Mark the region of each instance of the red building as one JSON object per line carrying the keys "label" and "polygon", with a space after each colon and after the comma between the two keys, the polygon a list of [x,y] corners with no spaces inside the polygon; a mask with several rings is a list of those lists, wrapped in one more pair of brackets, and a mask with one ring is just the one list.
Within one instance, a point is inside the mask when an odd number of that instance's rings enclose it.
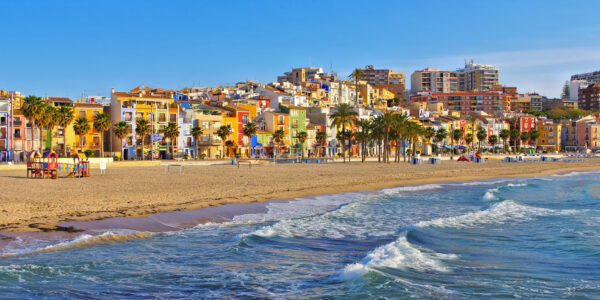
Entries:
{"label": "red building", "polygon": [[460,92],[444,93],[435,93],[423,92],[411,97],[412,102],[421,102],[442,103],[444,104],[444,108],[453,111],[458,111],[465,114],[476,111],[482,111],[491,114],[501,113],[505,111],[505,96],[501,91],[479,92],[474,92],[458,91]]}
{"label": "red building", "polygon": [[536,117],[532,115],[524,115],[526,116],[521,116],[517,118],[517,122],[514,126],[521,132],[530,132],[535,129],[536,129],[537,123],[537,117]]}

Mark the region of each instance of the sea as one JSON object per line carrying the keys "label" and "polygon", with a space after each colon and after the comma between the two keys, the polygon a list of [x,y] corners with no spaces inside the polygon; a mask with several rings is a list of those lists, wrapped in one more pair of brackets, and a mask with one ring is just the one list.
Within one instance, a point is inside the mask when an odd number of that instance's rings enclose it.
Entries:
{"label": "sea", "polygon": [[600,171],[568,173],[534,178],[500,178],[489,180],[418,185],[266,202],[263,210],[238,214],[225,221],[205,223],[180,230],[147,232],[118,228],[84,232],[61,240],[33,242],[20,241],[18,237],[0,252],[0,298],[39,298],[52,299],[77,298],[106,299],[166,298],[173,299],[437,299],[600,299]]}

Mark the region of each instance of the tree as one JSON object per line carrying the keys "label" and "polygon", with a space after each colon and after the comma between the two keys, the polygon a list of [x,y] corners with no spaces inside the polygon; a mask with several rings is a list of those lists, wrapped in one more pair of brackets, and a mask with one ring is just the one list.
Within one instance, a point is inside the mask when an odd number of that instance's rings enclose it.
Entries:
{"label": "tree", "polygon": [[467,145],[467,147],[470,143],[472,148],[472,146],[473,138],[473,134],[471,133],[467,133],[464,140],[465,140],[465,141]]}
{"label": "tree", "polygon": [[[355,123],[358,116],[357,112],[354,111],[351,106],[345,103],[340,103],[335,108],[336,111],[331,115],[332,121],[331,126],[336,128],[339,131],[344,131],[347,127],[351,126]],[[345,134],[342,134],[340,142],[342,143],[342,155],[345,163],[345,150],[346,152]]]}
{"label": "tree", "polygon": [[122,121],[113,124],[113,132],[121,141],[121,148],[120,146],[121,152],[121,159],[124,159],[123,150],[123,140],[129,133],[130,135],[130,127],[126,122]]}
{"label": "tree", "polygon": [[487,140],[488,136],[487,130],[484,128],[480,127],[477,131],[476,136],[477,137],[479,146],[478,145],[479,151],[480,153],[481,151],[481,142]]}
{"label": "tree", "polygon": [[323,156],[322,153],[322,147],[326,145],[327,133],[324,131],[318,131],[316,134],[316,140],[318,148],[317,151],[319,156]]}
{"label": "tree", "polygon": [[[146,136],[150,133],[151,129],[151,124],[145,119],[137,119],[136,122],[136,126],[135,130],[136,134],[137,135],[141,136],[141,152],[142,160],[146,159],[145,158],[144,156],[145,146],[145,140]],[[151,153],[152,157],[155,153]]]}
{"label": "tree", "polygon": [[431,143],[431,139],[435,137],[436,133],[436,132],[435,128],[431,127],[425,127],[423,131],[423,137],[426,139],[427,143]]}
{"label": "tree", "polygon": [[79,117],[75,122],[73,126],[73,127],[75,134],[79,135],[80,145],[80,151],[84,153],[83,144],[83,138],[91,129],[88,119],[84,117]]}
{"label": "tree", "polygon": [[60,126],[63,130],[63,138],[65,147],[64,148],[64,156],[66,156],[67,155],[66,150],[66,129],[68,125],[72,123],[74,119],[74,115],[73,110],[71,107],[67,106],[60,106],[57,112],[58,126]]}
{"label": "tree", "polygon": [[255,135],[258,129],[257,125],[253,122],[249,122],[244,125],[243,132],[249,139],[251,143],[251,139],[254,134]]}
{"label": "tree", "polygon": [[538,139],[540,135],[539,131],[535,130],[533,130],[528,134],[530,135],[529,137],[532,142],[533,140],[534,145],[534,149],[537,149],[537,139]]}
{"label": "tree", "polygon": [[567,81],[565,81],[562,91],[561,98],[566,100],[570,99],[570,89],[569,82]]}
{"label": "tree", "polygon": [[223,148],[223,152],[222,157],[224,158],[226,154],[225,148],[225,144],[229,135],[231,134],[231,128],[228,126],[222,126],[218,129],[217,134],[221,139],[223,144],[222,146]]}
{"label": "tree", "polygon": [[[42,98],[32,95],[30,95],[24,99],[22,105],[21,110],[23,114],[30,122],[32,126],[32,131],[35,132],[37,128],[36,125],[36,121],[40,120],[43,116],[45,109],[46,104]],[[40,128],[38,137],[39,139],[39,152],[42,152],[41,134],[41,130]]]}
{"label": "tree", "polygon": [[422,135],[423,137],[423,132],[424,130],[422,125],[414,122],[409,121],[405,123],[405,133],[406,137],[410,140],[411,144],[412,152],[412,156],[416,156],[416,144],[418,140]]}
{"label": "tree", "polygon": [[279,129],[272,134],[274,146],[274,158],[276,154],[275,151],[275,145],[276,145],[280,146],[282,143],[284,139],[285,135],[285,133],[283,129]]}
{"label": "tree", "polygon": [[[446,129],[444,128],[439,128],[436,132],[434,139],[435,142],[439,144],[440,142],[444,142],[446,139],[448,135],[448,133]],[[444,146],[443,144],[442,146]]]}
{"label": "tree", "polygon": [[520,132],[518,129],[512,129],[510,132],[510,140],[512,143],[514,148],[513,149],[513,153],[516,149],[517,141],[519,138],[521,133]]}
{"label": "tree", "polygon": [[94,117],[93,123],[93,127],[100,133],[101,137],[100,149],[101,157],[104,157],[103,148],[104,150],[104,133],[110,129],[111,125],[110,117],[108,114],[104,113],[100,113]]}
{"label": "tree", "polygon": [[498,136],[496,135],[490,135],[488,139],[489,144],[493,146],[494,147],[493,150],[495,150],[495,145],[497,144],[498,140]]}
{"label": "tree", "polygon": [[[469,120],[471,124],[471,131],[472,141],[474,144],[475,140],[477,131],[476,120],[477,122],[477,117],[474,115],[470,115],[469,118]],[[471,148],[475,149],[474,148],[474,145],[472,143]]]}
{"label": "tree", "polygon": [[[464,131],[461,129],[454,129],[453,134],[452,132],[453,144],[456,143],[454,142],[462,144],[461,141],[464,135]],[[454,149],[452,149],[452,150],[454,154]]]}
{"label": "tree", "polygon": [[[177,123],[173,122],[170,122],[161,130],[160,131],[168,141],[167,145],[167,149],[170,149],[171,155],[171,159],[173,159],[174,155],[174,149],[177,142],[177,138],[179,137],[180,133]],[[175,145],[173,142],[175,139]]]}
{"label": "tree", "polygon": [[507,140],[511,137],[511,131],[507,129],[502,129],[499,135],[502,140],[503,140],[504,152],[506,152],[507,145],[506,144]]}
{"label": "tree", "polygon": [[298,132],[296,137],[298,140],[299,144],[301,147],[301,149],[302,153],[301,158],[304,159],[304,144],[308,137],[307,132],[303,131],[299,132]]}
{"label": "tree", "polygon": [[363,71],[359,68],[357,68],[347,77],[355,80],[355,106],[359,107],[359,102],[358,98],[359,96],[359,92],[358,81],[364,77],[365,76]]}
{"label": "tree", "polygon": [[44,111],[41,117],[38,121],[40,128],[46,128],[49,137],[48,141],[50,145],[49,150],[52,151],[52,132],[57,125],[59,120],[57,110],[56,108],[50,105],[44,105]]}
{"label": "tree", "polygon": [[191,129],[191,135],[194,137],[195,145],[196,158],[200,157],[199,156],[198,152],[199,147],[198,146],[200,138],[203,134],[203,130],[201,127],[197,126],[196,126]]}
{"label": "tree", "polygon": [[369,119],[359,119],[356,124],[359,129],[359,131],[355,133],[355,138],[358,143],[359,143],[361,150],[361,154],[362,162],[366,161],[367,143],[369,142],[370,138],[370,134],[372,123],[373,122]]}
{"label": "tree", "polygon": [[520,136],[521,141],[526,145],[528,145],[528,142],[530,137],[529,132],[522,132]]}

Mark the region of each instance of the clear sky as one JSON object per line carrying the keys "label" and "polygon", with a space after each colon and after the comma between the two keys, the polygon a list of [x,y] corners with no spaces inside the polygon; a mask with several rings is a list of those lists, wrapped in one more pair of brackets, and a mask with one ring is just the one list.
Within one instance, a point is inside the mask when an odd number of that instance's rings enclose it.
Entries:
{"label": "clear sky", "polygon": [[0,48],[0,89],[17,90],[25,94],[78,97],[83,93],[109,96],[111,86],[118,90],[129,90],[140,84],[170,88],[227,85],[249,79],[264,82],[275,81],[277,76],[293,67],[313,65],[335,70],[341,76],[347,76],[353,68],[369,64],[405,72],[408,79],[414,70],[431,66],[451,70],[462,67],[465,59],[474,59],[476,63],[493,64],[500,68],[500,83],[518,87],[520,92],[538,92],[551,97],[559,96],[562,84],[571,74],[600,70],[600,1],[505,1],[272,1],[24,1],[0,1],[0,34],[2,41]]}

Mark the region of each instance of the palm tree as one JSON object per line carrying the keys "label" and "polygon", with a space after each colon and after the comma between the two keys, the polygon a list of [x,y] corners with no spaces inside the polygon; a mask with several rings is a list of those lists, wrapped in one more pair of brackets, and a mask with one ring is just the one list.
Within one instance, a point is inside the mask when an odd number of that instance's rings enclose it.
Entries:
{"label": "palm tree", "polygon": [[436,133],[436,132],[435,128],[431,127],[425,127],[423,130],[423,136],[426,141],[427,144],[431,144],[432,137],[433,139]]}
{"label": "palm tree", "polygon": [[481,152],[481,142],[487,140],[488,134],[486,129],[482,127],[481,127],[477,129],[476,138],[477,136],[479,152]]}
{"label": "palm tree", "polygon": [[520,136],[520,140],[522,141],[522,146],[520,147],[523,147],[523,144],[528,145],[528,142],[530,138],[529,132],[525,132],[527,131],[523,132],[522,132]]}
{"label": "palm tree", "polygon": [[198,146],[200,138],[203,134],[203,130],[201,127],[197,126],[196,126],[191,129],[191,134],[194,138],[195,142],[195,145],[196,159],[199,157],[198,152]]}
{"label": "palm tree", "polygon": [[[32,131],[35,132],[37,127],[36,126],[36,121],[40,120],[45,112],[45,108],[46,104],[42,98],[32,95],[30,95],[24,99],[22,105],[21,110],[23,114],[31,123],[32,127]],[[43,151],[42,150],[41,135],[41,130],[39,130],[39,152]]]}
{"label": "palm tree", "polygon": [[412,153],[413,158],[416,154],[416,144],[418,140],[423,134],[423,126],[420,124],[413,122],[406,122],[406,135],[409,139],[411,143]]}
{"label": "palm tree", "polygon": [[303,131],[299,132],[298,132],[296,137],[298,140],[299,144],[301,147],[302,153],[301,158],[304,159],[304,144],[308,137],[307,132]]}
{"label": "palm tree", "polygon": [[382,116],[378,116],[373,119],[371,127],[371,135],[372,139],[376,141],[377,147],[378,162],[381,162],[382,150],[383,142],[385,133],[384,131],[383,118]]}
{"label": "palm tree", "polygon": [[171,159],[173,159],[174,155],[174,147],[173,140],[175,140],[175,143],[180,134],[179,128],[177,124],[178,123],[170,122],[160,131],[168,140],[167,145],[167,149],[171,149]]}
{"label": "palm tree", "polygon": [[359,132],[355,133],[355,138],[359,143],[361,147],[361,152],[362,162],[364,162],[366,158],[367,146],[368,141],[369,143],[370,137],[370,133],[372,125],[372,121],[369,119],[359,119],[356,124],[359,128]]}
{"label": "palm tree", "polygon": [[[142,143],[141,144],[141,152],[142,160],[144,160],[145,159],[144,154],[145,148],[144,150],[146,136],[150,133],[151,129],[151,124],[145,119],[137,119],[136,122],[136,126],[135,130],[136,134],[137,135],[141,136]],[[151,153],[152,157],[155,153]]]}
{"label": "palm tree", "polygon": [[496,135],[490,135],[488,139],[490,146],[491,144],[494,148],[493,149],[495,153],[495,145],[497,144],[498,140],[498,136]]}
{"label": "palm tree", "polygon": [[393,112],[387,111],[381,116],[381,125],[383,132],[383,163],[389,163],[389,152],[391,151],[390,140],[390,135],[393,127],[399,128],[403,126],[400,121],[397,117],[395,117]]}
{"label": "palm tree", "polygon": [[470,143],[472,148],[473,137],[473,134],[471,133],[467,133],[464,139],[467,145],[467,147],[468,147]]}
{"label": "palm tree", "polygon": [[121,121],[116,123],[113,125],[113,131],[116,136],[121,140],[121,148],[120,146],[121,152],[121,157],[122,161],[124,159],[123,150],[123,140],[130,132],[130,127],[125,121]]}
{"label": "palm tree", "polygon": [[279,129],[272,134],[274,145],[274,150],[273,155],[274,153],[274,159],[276,156],[275,145],[276,145],[280,146],[282,143],[284,139],[285,135],[285,133],[283,129]]}
{"label": "palm tree", "polygon": [[[448,133],[446,129],[444,128],[440,128],[436,131],[434,139],[436,143],[444,142],[446,139],[448,135]],[[443,144],[442,146],[444,146]]]}
{"label": "palm tree", "polygon": [[322,148],[325,144],[327,139],[327,133],[324,131],[318,131],[316,134],[316,141],[318,146],[317,153],[318,151],[318,156],[322,156]]}
{"label": "palm tree", "polygon": [[258,129],[257,124],[253,122],[249,122],[245,124],[243,129],[243,133],[249,138],[251,144],[251,142],[252,136],[255,135]]}
{"label": "palm tree", "polygon": [[507,129],[502,129],[499,135],[502,140],[503,140],[503,149],[504,147],[503,151],[506,152],[507,145],[506,144],[507,140],[511,137],[511,131]]}
{"label": "palm tree", "polygon": [[516,151],[517,140],[519,139],[520,135],[520,131],[517,129],[513,129],[511,130],[510,131],[510,139],[512,143],[514,148],[513,147],[513,152]]}
{"label": "palm tree", "polygon": [[[464,135],[464,131],[461,129],[454,129],[453,133],[452,134],[453,146],[455,142],[456,143],[461,143],[461,139],[462,139]],[[453,154],[454,153],[454,149],[452,149]]]}
{"label": "palm tree", "polygon": [[225,143],[228,137],[231,133],[231,128],[228,126],[222,126],[218,129],[217,134],[221,139],[223,144],[222,143],[223,151],[222,158],[225,158]]}
{"label": "palm tree", "polygon": [[104,113],[98,113],[94,118],[93,123],[93,127],[99,132],[101,136],[100,151],[101,157],[104,157],[103,148],[104,150],[104,133],[110,129],[111,125],[110,117],[108,114]]}
{"label": "palm tree", "polygon": [[[335,107],[336,111],[332,115],[331,113],[332,122],[331,126],[336,128],[339,131],[345,131],[346,127],[351,126],[355,124],[358,114],[353,110],[351,106],[345,103],[341,103]],[[345,150],[346,152],[345,134],[342,133],[340,142],[342,143],[342,155],[345,163]]]}
{"label": "palm tree", "polygon": [[534,144],[534,149],[538,150],[537,149],[537,139],[538,139],[540,135],[539,131],[535,130],[533,130],[529,133],[530,137],[530,140],[532,140]]}
{"label": "palm tree", "polygon": [[[471,135],[473,139],[473,143],[476,141],[474,140],[476,136],[477,129],[476,125],[477,117],[474,115],[470,115],[469,118],[469,120],[471,124],[471,131],[472,135]],[[474,145],[470,145],[472,146],[473,149],[474,147]]]}
{"label": "palm tree", "polygon": [[84,153],[83,146],[83,138],[91,129],[91,127],[88,120],[84,117],[81,117],[77,119],[73,125],[73,127],[75,134],[79,135],[80,145],[80,151]]}
{"label": "palm tree", "polygon": [[60,106],[57,112],[58,125],[63,129],[63,134],[64,156],[66,156],[67,155],[66,150],[66,130],[67,126],[72,123],[74,119],[74,115],[72,107],[67,106]]}
{"label": "palm tree", "polygon": [[38,122],[41,129],[42,128],[46,128],[49,136],[49,150],[52,151],[52,132],[54,128],[58,125],[59,120],[57,110],[54,106],[49,105],[45,105],[43,114],[42,115]]}
{"label": "palm tree", "polygon": [[406,161],[406,151],[407,150],[403,149],[406,144],[407,137],[407,124],[409,123],[407,115],[403,114],[392,114],[391,119],[390,137],[388,140],[388,155],[387,159],[389,163],[389,153],[391,150],[390,140],[395,140],[396,147],[395,156],[395,162],[399,163],[400,159],[400,151],[402,147],[402,155],[404,161]]}
{"label": "palm tree", "polygon": [[364,73],[361,68],[357,68],[347,77],[355,80],[355,106],[359,107],[358,95],[359,97],[359,92],[358,81],[364,77]]}

